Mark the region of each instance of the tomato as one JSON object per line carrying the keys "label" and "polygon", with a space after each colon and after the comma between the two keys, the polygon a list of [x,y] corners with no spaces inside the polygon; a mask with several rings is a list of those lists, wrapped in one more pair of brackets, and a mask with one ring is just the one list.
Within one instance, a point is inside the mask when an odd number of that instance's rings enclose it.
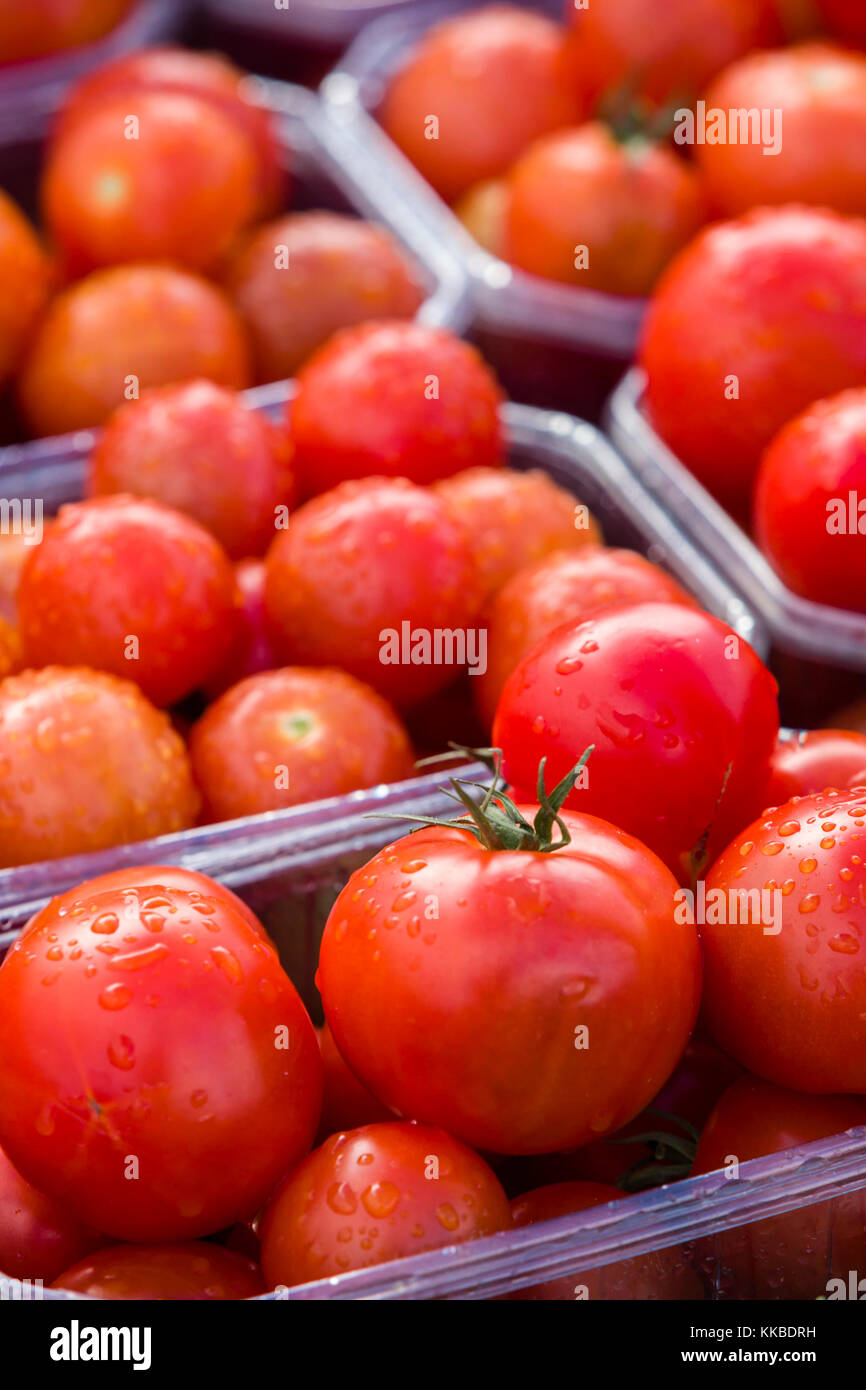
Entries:
{"label": "tomato", "polygon": [[463,471],[435,485],[435,490],[452,516],[465,530],[483,586],[483,598],[492,597],[520,568],[560,548],[580,549],[601,540],[599,526],[586,507],[578,503],[573,493],[558,485],[543,470],[533,469],[526,472],[478,467]]}
{"label": "tomato", "polygon": [[108,1243],[110,1239],[83,1225],[59,1202],[40,1193],[18,1173],[5,1153],[0,1148],[0,1275],[10,1278],[51,1281],[70,1264]]}
{"label": "tomato", "polygon": [[816,0],[819,11],[832,32],[839,38],[866,47],[866,15],[859,0]]}
{"label": "tomato", "polygon": [[733,1158],[740,1163],[837,1134],[850,1128],[866,1125],[866,1103],[844,1096],[813,1096],[775,1086],[753,1076],[742,1076],[724,1092],[709,1118],[702,1134],[693,1170],[693,1176],[730,1166]]}
{"label": "tomato", "polygon": [[[479,582],[465,537],[435,493],[402,479],[373,477],[346,483],[304,505],[294,515],[289,529],[279,532],[266,558],[266,610],[287,663],[339,666],[401,706],[410,704],[450,683],[470,656],[470,628],[480,602]],[[456,634],[454,639],[435,641],[437,632]]]}
{"label": "tomato", "polygon": [[505,219],[508,197],[508,190],[504,177],[473,184],[454,206],[455,214],[478,244],[491,254],[501,258],[505,252]]}
{"label": "tomato", "polygon": [[372,318],[410,319],[425,297],[403,252],[385,229],[352,217],[324,211],[294,213],[255,229],[238,245],[223,272],[222,280],[250,332],[259,382],[292,377],[309,356],[337,330]]}
{"label": "tomato", "polygon": [[49,903],[10,950],[0,970],[0,1142],[27,1180],[66,1203],[76,1216],[124,1240],[161,1242],[192,1239],[253,1215],[285,1171],[308,1151],[317,1127],[321,1098],[321,1062],[313,1027],[272,946],[216,885],[207,896],[154,879],[136,867],[111,888],[93,892],[82,884],[76,905],[66,910]]}
{"label": "tomato", "polygon": [[816,402],[782,429],[771,442],[762,459],[755,486],[754,512],[756,540],[786,585],[805,598],[866,613],[866,522],[857,498],[866,484],[866,387]]}
{"label": "tomato", "polygon": [[772,762],[771,777],[765,796],[768,804],[779,806],[795,796],[804,796],[832,787],[866,786],[866,733],[837,729],[825,729],[812,731],[802,731],[793,736],[780,737]]}
{"label": "tomato", "polygon": [[23,6],[19,0],[0,0],[0,62],[5,63],[34,58],[92,42],[102,37],[115,27],[131,7],[133,0],[60,0],[28,0]]}
{"label": "tomato", "polygon": [[248,349],[242,325],[231,305],[218,289],[195,276],[168,266],[137,265],[110,268],[87,277],[56,297],[40,325],[18,380],[19,401],[25,418],[35,434],[57,434],[101,424],[120,403],[147,388],[203,376],[236,390],[250,385]]}
{"label": "tomato", "polygon": [[706,974],[704,1008],[706,1022],[722,1047],[756,1074],[776,1084],[814,1093],[866,1092],[866,980],[859,957],[866,893],[859,888],[866,878],[861,847],[866,806],[866,788],[819,791],[767,811],[733,840],[707,875],[706,890],[721,889],[726,908],[731,890],[764,893],[760,921],[724,925],[708,921],[701,929]]}
{"label": "tomato", "polygon": [[208,679],[203,688],[209,698],[213,700],[244,678],[262,671],[272,670],[281,664],[276,654],[270,628],[265,611],[265,584],[266,572],[263,560],[247,559],[235,564],[234,571],[239,604],[235,638],[218,670]]}
{"label": "tomato", "polygon": [[445,20],[425,34],[388,86],[379,116],[388,134],[440,193],[450,201],[478,181],[502,173],[536,136],[581,119],[581,110],[569,79],[562,29],[548,18],[509,5],[493,5]]}
{"label": "tomato", "polygon": [[511,1227],[508,1201],[493,1171],[480,1157],[441,1129],[397,1121],[368,1125],[333,1136],[310,1155],[280,1186],[266,1209],[261,1227],[263,1273],[268,1287],[298,1284],[463,1242]]}
{"label": "tomato", "polygon": [[0,680],[11,674],[21,666],[21,647],[19,635],[14,627],[5,619],[0,616]]}
{"label": "tomato", "polygon": [[139,400],[123,403],[110,417],[91,456],[88,471],[88,491],[91,497],[119,492],[153,498],[194,518],[216,536],[230,557],[239,559],[263,553],[272,539],[280,508],[293,503],[295,490],[290,445],[283,430],[250,409],[236,393],[203,379],[146,391]]}
{"label": "tomato", "polygon": [[122,262],[166,259],[199,271],[213,268],[255,213],[258,171],[254,151],[246,134],[212,104],[184,93],[144,90],[107,97],[82,112],[51,146],[40,191],[45,221],[71,273],[77,273]]}
{"label": "tomato", "polygon": [[578,7],[566,0],[565,13],[573,28],[570,55],[578,87],[590,104],[636,96],[655,106],[679,106],[700,95],[713,75],[750,50],[780,44],[784,38],[775,0],[668,0],[663,7],[648,7],[644,0],[604,0],[604,4],[588,4]]}
{"label": "tomato", "polygon": [[33,542],[23,532],[19,534],[10,531],[6,533],[0,532],[0,617],[14,626],[17,621],[17,592],[21,569]]}
{"label": "tomato", "polygon": [[9,196],[0,190],[0,382],[4,383],[17,371],[21,355],[47,302],[52,280],[50,262],[29,222]]}
{"label": "tomato", "polygon": [[693,237],[706,218],[702,188],[694,171],[668,148],[639,136],[620,141],[609,127],[596,122],[546,135],[529,147],[508,173],[503,256],[523,270],[567,284],[627,295],[647,295],[671,257]]}
{"label": "tomato", "polygon": [[611,604],[632,601],[655,601],[691,604],[693,600],[668,574],[633,551],[589,545],[577,550],[559,550],[518,570],[494,596],[485,613],[487,636],[487,668],[472,684],[477,706],[487,729],[491,727],[499,698],[509,675],[535,644],[564,622],[576,622]]}
{"label": "tomato", "polygon": [[266,1291],[261,1273],[252,1261],[235,1252],[204,1241],[191,1241],[183,1244],[151,1245],[116,1245],[85,1258],[68,1268],[54,1280],[52,1287],[66,1289],[88,1297],[115,1300],[221,1300],[257,1297]]}
{"label": "tomato", "polygon": [[324,1071],[324,1093],[319,1135],[321,1142],[339,1132],[370,1124],[393,1119],[393,1113],[375,1097],[356,1078],[337,1049],[329,1028],[326,1024],[317,1030]]}
{"label": "tomato", "polygon": [[276,810],[404,778],[412,774],[413,758],[406,732],[393,710],[374,691],[339,669],[310,670],[290,667],[248,676],[219,698],[194,726],[189,745],[194,777],[203,794],[205,814],[214,822]]}
{"label": "tomato", "polygon": [[412,322],[373,322],[338,332],[314,355],[299,373],[297,394],[290,404],[290,427],[303,488],[309,493],[321,493],[348,479],[370,475],[407,477],[419,484],[430,483],[472,465],[496,466],[503,461],[503,440],[497,412],[503,397],[497,381],[476,350],[449,332]]}
{"label": "tomato", "polygon": [[136,685],[104,673],[83,669],[48,667],[11,676],[0,684],[0,741],[5,771],[0,786],[0,865],[7,867],[96,850],[183,830],[194,824],[199,805],[184,744],[165,715],[149,704]]}
{"label": "tomato", "polygon": [[581,621],[560,626],[530,651],[508,678],[493,723],[493,744],[504,751],[504,772],[520,800],[532,794],[540,758],[547,757],[547,779],[555,785],[591,744],[594,749],[584,782],[571,793],[569,804],[621,826],[652,849],[680,879],[689,880],[705,856],[710,860],[757,811],[765,787],[778,728],[775,682],[749,646],[717,619],[684,605],[661,603],[620,604]]}
{"label": "tomato", "polygon": [[332,909],[323,935],[317,980],[329,1026],[342,1056],[361,1081],[392,1110],[437,1124],[481,1150],[502,1154],[540,1153],[574,1147],[620,1127],[646,1104],[673,1070],[695,1021],[700,987],[700,963],[695,928],[674,923],[675,880],[654,855],[627,834],[593,817],[565,814],[571,843],[557,851],[485,849],[467,829],[427,827],[389,846],[353,875]]}
{"label": "tomato", "polygon": [[19,614],[26,657],[33,664],[88,665],[133,679],[155,703],[167,706],[196,688],[216,670],[235,631],[235,590],[233,569],[217,541],[191,518],[153,501],[117,495],[64,506],[38,547],[33,548],[24,566],[19,587]]}
{"label": "tomato", "polygon": [[663,276],[644,323],[640,360],[648,376],[646,402],[651,420],[666,443],[718,498],[741,511],[746,507],[761,453],[780,427],[813,401],[863,382],[866,377],[866,222],[811,208],[790,207],[755,211],[735,222],[712,225],[678,256]]}
{"label": "tomato", "polygon": [[246,75],[222,54],[192,51],[180,47],[158,46],[129,53],[99,67],[79,80],[67,95],[58,117],[57,132],[65,132],[79,116],[87,114],[93,105],[118,94],[136,100],[140,92],[155,90],[193,96],[211,105],[251,142],[256,155],[258,170],[258,214],[267,216],[281,205],[288,193],[274,117],[264,108],[253,104],[245,89]]}

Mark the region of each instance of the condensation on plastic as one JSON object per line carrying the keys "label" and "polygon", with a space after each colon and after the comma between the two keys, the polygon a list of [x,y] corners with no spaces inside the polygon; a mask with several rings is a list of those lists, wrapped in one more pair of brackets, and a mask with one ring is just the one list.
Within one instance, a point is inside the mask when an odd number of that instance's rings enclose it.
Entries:
{"label": "condensation on plastic", "polygon": [[[54,54],[0,66],[0,147],[28,142],[42,136],[54,111],[70,85],[98,66],[147,46],[173,40],[181,30],[189,12],[189,0],[139,0],[131,12],[111,31],[99,40]],[[23,7],[29,0],[19,0]]]}

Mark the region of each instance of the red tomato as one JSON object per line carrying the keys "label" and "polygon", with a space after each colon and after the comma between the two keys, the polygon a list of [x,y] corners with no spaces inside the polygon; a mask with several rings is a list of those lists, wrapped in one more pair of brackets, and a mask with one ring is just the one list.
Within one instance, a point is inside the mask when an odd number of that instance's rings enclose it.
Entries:
{"label": "red tomato", "polygon": [[813,401],[866,380],[866,222],[815,209],[791,207],[756,211],[735,222],[712,225],[675,259],[662,279],[645,320],[640,357],[648,376],[646,401],[652,422],[667,444],[717,497],[742,511],[746,507],[761,452],[781,426]]}
{"label": "red tomato", "polygon": [[590,123],[544,136],[530,147],[514,165],[507,177],[503,255],[522,270],[572,285],[626,295],[647,295],[670,258],[693,237],[705,220],[705,203],[698,178],[686,163],[666,147],[639,136],[622,142],[602,123]]}
{"label": "red tomato", "polygon": [[273,538],[279,508],[293,503],[295,489],[289,442],[284,432],[245,406],[238,394],[204,379],[145,392],[139,400],[126,402],[113,413],[100,436],[89,463],[88,491],[91,496],[120,492],[151,497],[194,518],[214,534],[232,559],[262,554]]}
{"label": "red tomato", "polygon": [[21,666],[21,646],[18,631],[5,619],[0,616],[0,681],[12,673]]}
{"label": "red tomato", "polygon": [[124,1240],[189,1240],[248,1217],[261,1206],[281,1175],[307,1151],[317,1128],[321,1098],[321,1062],[313,1027],[272,946],[215,884],[209,896],[150,880],[145,870],[130,869],[124,885],[91,894],[83,884],[77,906],[63,912],[50,903],[11,949],[0,969],[0,1141],[28,1181],[65,1202],[78,1217]]}
{"label": "red tomato", "polygon": [[11,532],[4,534],[0,531],[0,616],[14,626],[17,621],[17,594],[20,572],[32,544],[25,535]]}
{"label": "red tomato", "polygon": [[189,746],[194,776],[203,795],[205,816],[216,822],[283,808],[409,777],[414,760],[406,733],[396,714],[377,693],[341,670],[289,668],[255,674],[233,686],[211,706],[193,728]]}
{"label": "red tomato", "polygon": [[784,37],[775,0],[667,0],[663,7],[648,7],[645,0],[611,0],[579,7],[567,0],[564,13],[574,28],[570,54],[579,89],[591,103],[639,96],[654,105],[681,105],[702,94],[709,78],[752,48],[769,47],[782,42]]}
{"label": "red tomato", "polygon": [[866,17],[860,0],[815,0],[821,14],[831,31],[839,38],[862,46],[866,45]]}
{"label": "red tomato", "polygon": [[22,573],[19,591],[20,622],[26,656],[34,664],[85,664],[133,679],[155,703],[167,706],[196,688],[214,672],[234,635],[235,593],[233,569],[217,541],[192,519],[150,500],[118,495],[65,506],[39,546],[32,549]]}
{"label": "red tomato", "polygon": [[[399,705],[408,705],[450,683],[461,670],[459,643],[441,642],[438,663],[435,632],[466,633],[479,607],[479,582],[465,537],[436,494],[402,479],[372,478],[347,483],[306,504],[293,516],[290,528],[279,533],[266,558],[266,608],[287,662],[341,667]],[[414,662],[411,643],[419,633]]]}
{"label": "red tomato", "polygon": [[563,625],[534,647],[512,673],[502,693],[493,726],[493,744],[504,752],[504,772],[520,800],[532,794],[540,758],[547,757],[547,783],[555,786],[590,745],[595,746],[583,783],[572,791],[568,804],[621,826],[656,852],[679,878],[688,881],[707,855],[709,861],[756,812],[766,786],[769,762],[779,728],[775,681],[746,643],[715,618],[684,605],[660,603],[619,604],[581,622]]}
{"label": "red tomato", "polygon": [[562,29],[548,18],[508,5],[492,5],[438,23],[421,41],[389,84],[379,116],[387,132],[438,191],[450,201],[477,181],[502,173],[536,136],[580,119],[581,109],[569,80]]}
{"label": "red tomato", "polygon": [[789,588],[808,599],[866,613],[866,507],[860,509],[859,496],[866,487],[866,387],[816,402],[782,429],[772,441],[763,458],[756,480],[754,507],[755,531],[759,545]]}
{"label": "red tomato", "polygon": [[801,732],[792,737],[780,738],[772,761],[771,778],[765,796],[768,805],[780,806],[795,796],[804,796],[832,787],[866,786],[866,734],[838,729]]}
{"label": "red tomato", "polygon": [[292,214],[254,229],[237,248],[223,271],[223,282],[246,323],[252,341],[258,381],[266,382],[293,376],[306,359],[337,330],[374,318],[411,318],[425,297],[401,249],[385,229],[353,217],[327,212],[305,212]]}
{"label": "red tomato", "polygon": [[318,1135],[322,1142],[334,1134],[361,1126],[393,1119],[393,1113],[366,1089],[351,1071],[337,1048],[327,1024],[317,1030],[324,1071],[324,1092],[322,1113]]}
{"label": "red tomato", "polygon": [[0,1148],[0,1275],[10,1278],[51,1281],[70,1264],[108,1243],[111,1239],[83,1225],[59,1202],[40,1193],[18,1173],[5,1153]]}
{"label": "red tomato", "polygon": [[8,677],[0,686],[0,739],[4,771],[0,784],[0,863],[4,867],[101,849],[182,830],[194,824],[199,805],[184,745],[166,716],[149,704],[136,685],[90,669],[47,668]]}
{"label": "red tomato", "polygon": [[670,576],[635,552],[590,545],[575,551],[558,551],[520,569],[500,589],[486,609],[487,647],[487,668],[472,685],[482,719],[489,730],[492,725],[496,707],[507,678],[532,647],[561,623],[581,621],[600,609],[619,602],[654,601],[691,604],[693,600]]}
{"label": "red tomato", "polygon": [[274,119],[270,112],[252,102],[245,88],[246,74],[221,54],[191,51],[180,47],[163,46],[138,50],[101,65],[78,82],[66,96],[58,121],[57,131],[65,132],[79,116],[88,113],[93,105],[117,94],[136,101],[140,92],[156,90],[194,96],[212,106],[252,142],[258,165],[258,213],[265,216],[280,206],[286,195],[286,181]]}
{"label": "red tomato", "polygon": [[235,639],[219,669],[205,684],[204,691],[210,699],[215,699],[241,680],[256,673],[277,668],[281,663],[275,652],[272,634],[266,617],[264,600],[266,571],[262,560],[248,559],[235,564],[234,570],[239,603]]}
{"label": "red tomato", "polygon": [[302,484],[307,493],[321,493],[346,480],[370,475],[407,477],[419,484],[430,483],[472,465],[496,466],[503,461],[503,440],[497,412],[503,397],[495,378],[476,350],[447,331],[415,323],[382,321],[343,330],[316,352],[299,374],[297,394],[290,405],[290,427]]}
{"label": "red tomato", "polygon": [[205,1241],[191,1241],[183,1244],[151,1245],[116,1245],[81,1260],[68,1268],[54,1280],[52,1287],[70,1290],[90,1298],[117,1300],[231,1300],[255,1297],[266,1292],[260,1271],[254,1263],[240,1254]]}
{"label": "red tomato", "polygon": [[[323,934],[317,981],[337,1047],[361,1081],[395,1111],[441,1125],[466,1142],[491,1153],[538,1153],[576,1146],[620,1127],[649,1101],[673,1069],[695,1021],[701,982],[696,930],[673,922],[675,881],[655,856],[625,833],[592,817],[567,815],[572,844],[554,851],[484,849],[468,830],[426,827],[388,847],[355,873],[333,907]],[[581,1043],[586,1028],[593,1043],[587,1050]]]}
{"label": "red tomato", "polygon": [[33,433],[58,434],[101,424],[120,403],[147,388],[203,376],[236,390],[250,385],[248,349],[242,325],[229,302],[218,289],[195,276],[168,266],[119,266],[93,274],[56,297],[40,325],[18,380],[19,403]]}
{"label": "red tomato", "polygon": [[[862,850],[866,849],[866,788],[830,790],[799,798],[766,812],[738,835],[715,863],[706,879],[706,891],[721,890],[726,924],[708,921],[701,929],[705,968],[704,1016],[711,1031],[726,1051],[755,1073],[776,1084],[814,1093],[866,1092],[866,977],[858,954],[866,920],[866,872]],[[761,921],[729,924],[731,890],[772,894],[761,901]]]}
{"label": "red tomato", "polygon": [[466,534],[483,586],[485,600],[497,592],[518,570],[555,550],[567,548],[576,550],[602,540],[597,522],[569,491],[558,485],[541,469],[522,471],[476,467],[456,474],[436,484],[434,489]]}
{"label": "red tomato", "polygon": [[24,5],[18,0],[0,0],[0,62],[5,63],[34,58],[92,42],[102,37],[115,27],[131,7],[133,0],[59,0],[28,0]]}
{"label": "red tomato", "polygon": [[285,1179],[266,1209],[261,1225],[262,1269],[268,1287],[300,1284],[484,1236],[511,1227],[508,1199],[491,1169],[479,1156],[439,1128],[395,1121],[368,1125],[332,1136]]}
{"label": "red tomato", "polygon": [[18,370],[21,355],[45,306],[51,286],[52,273],[49,261],[30,223],[9,196],[0,191],[0,382],[4,383]]}
{"label": "red tomato", "polygon": [[692,1174],[696,1175],[727,1167],[735,1160],[738,1164],[840,1133],[850,1128],[866,1125],[866,1102],[844,1096],[813,1096],[775,1086],[749,1075],[737,1079],[722,1095],[709,1118],[702,1134]]}

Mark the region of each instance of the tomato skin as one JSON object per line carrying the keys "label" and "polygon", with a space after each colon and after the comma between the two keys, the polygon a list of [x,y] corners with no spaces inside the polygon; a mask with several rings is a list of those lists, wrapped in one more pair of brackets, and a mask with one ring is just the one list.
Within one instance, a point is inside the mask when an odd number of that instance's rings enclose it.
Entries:
{"label": "tomato skin", "polygon": [[500,694],[510,674],[535,644],[564,622],[580,621],[602,608],[621,602],[654,601],[693,604],[692,598],[668,574],[634,551],[589,545],[576,550],[559,550],[519,569],[496,593],[484,612],[487,631],[487,669],[472,682],[478,710],[487,728],[491,728]]}
{"label": "tomato skin", "polygon": [[772,763],[771,777],[765,796],[768,805],[779,806],[796,796],[804,796],[832,787],[866,786],[866,734],[839,729],[822,729],[803,732],[791,739],[779,739]]}
{"label": "tomato skin", "polygon": [[[371,319],[410,319],[423,301],[423,293],[402,250],[385,229],[354,217],[327,212],[295,212],[252,230],[233,252],[222,273],[222,281],[250,331],[258,381],[266,382],[294,376],[303,363],[337,330]],[[275,265],[275,248],[284,248],[289,264]]]}
{"label": "tomato skin", "polygon": [[5,1153],[0,1148],[0,1275],[10,1278],[50,1281],[69,1265],[109,1242],[110,1238],[83,1225],[59,1202],[40,1193],[18,1173]]}
{"label": "tomato skin", "polygon": [[102,37],[117,25],[131,7],[133,0],[64,0],[59,6],[56,0],[29,0],[24,6],[17,0],[0,0],[0,62],[6,63],[35,58],[91,42]]}
{"label": "tomato skin", "polygon": [[[690,167],[665,146],[638,139],[621,142],[605,124],[594,122],[548,134],[529,147],[508,173],[504,225],[504,257],[519,268],[564,283],[624,295],[646,295],[669,260],[695,235],[707,216],[700,182]],[[586,263],[576,264],[577,248],[586,247]]]}
{"label": "tomato skin", "polygon": [[91,1298],[133,1300],[220,1300],[253,1298],[265,1293],[264,1283],[257,1265],[238,1253],[204,1241],[179,1244],[155,1245],[116,1245],[79,1261],[56,1277],[51,1287],[70,1290]]}
{"label": "tomato skin", "polygon": [[394,1119],[393,1112],[369,1092],[355,1076],[339,1052],[326,1022],[317,1032],[324,1070],[324,1087],[323,1104],[319,1130],[319,1143],[340,1132],[353,1129],[366,1125]]}
{"label": "tomato skin", "polygon": [[760,921],[732,926],[707,923],[700,928],[705,968],[704,1017],[713,1035],[728,1053],[757,1075],[780,1086],[815,1093],[866,1093],[866,987],[858,951],[864,908],[859,885],[866,875],[860,851],[866,810],[866,788],[821,791],[767,811],[734,839],[707,874],[706,890],[781,889],[781,930],[766,932]]}
{"label": "tomato skin", "polygon": [[432,483],[471,465],[498,466],[503,462],[503,440],[497,412],[504,396],[493,374],[476,350],[446,330],[403,321],[375,321],[340,331],[318,350],[299,373],[297,394],[290,405],[289,427],[303,489],[309,494],[323,492],[348,479],[372,475],[406,477],[418,484]]}
{"label": "tomato skin", "polygon": [[593,744],[586,785],[574,787],[568,804],[621,826],[659,855],[676,876],[688,882],[695,868],[691,857],[709,830],[706,853],[712,858],[756,812],[762,798],[778,728],[775,682],[748,645],[717,619],[684,605],[638,602],[608,608],[587,619],[557,628],[530,651],[508,678],[493,723],[492,744],[503,751],[503,771],[520,799],[531,795],[541,757],[546,757],[546,784],[553,787]]}
{"label": "tomato skin", "polygon": [[[861,384],[866,376],[866,222],[811,208],[790,207],[757,210],[734,222],[713,224],[673,260],[659,283],[643,326],[640,360],[647,374],[646,406],[656,430],[676,454],[717,497],[740,514],[748,507],[753,480],[762,451],[781,427],[813,401]],[[726,382],[738,378],[739,401],[726,396]],[[694,304],[702,304],[702,315],[694,315]]]}
{"label": "tomato skin", "polygon": [[[553,853],[485,851],[467,831],[425,828],[385,849],[354,875],[334,905],[323,935],[317,980],[333,1038],[352,1070],[375,1095],[397,1112],[437,1124],[482,1151],[507,1154],[540,1153],[577,1146],[621,1126],[645,1105],[676,1065],[695,1019],[700,987],[700,963],[695,928],[673,923],[675,881],[656,857],[624,833],[592,817],[567,815],[574,843]],[[589,1051],[578,1050],[576,1030],[586,1024],[594,1041]]]}
{"label": "tomato skin", "polygon": [[[321,1062],[313,1027],[272,946],[216,885],[209,896],[152,881],[138,869],[128,871],[125,885],[92,893],[82,884],[78,905],[63,913],[49,905],[14,945],[0,968],[0,1048],[5,1061],[0,1079],[0,1134],[5,1150],[27,1179],[62,1201],[81,1219],[125,1240],[167,1242],[196,1238],[254,1214],[283,1173],[308,1150],[316,1130],[321,1100]],[[274,1043],[279,1029],[288,1029],[291,1046],[282,1050]],[[126,1180],[130,1154],[138,1161],[138,1181]]]}
{"label": "tomato skin", "polygon": [[10,676],[0,684],[0,730],[7,770],[0,784],[0,866],[7,867],[106,848],[188,828],[195,823],[199,802],[184,745],[165,714],[151,706],[135,684],[84,668],[49,667]]}
{"label": "tomato skin", "polygon": [[4,535],[0,533],[0,616],[13,626],[17,625],[17,593],[20,573],[31,546],[26,536],[22,534],[17,535],[11,532]]}
{"label": "tomato skin", "polygon": [[866,1102],[846,1096],[815,1096],[784,1089],[747,1074],[734,1082],[719,1099],[704,1128],[691,1176],[724,1168],[733,1155],[740,1163],[838,1134],[847,1129],[866,1125]]}
{"label": "tomato skin", "polygon": [[236,390],[251,385],[248,344],[239,318],[222,291],[196,276],[167,265],[129,265],[94,272],[55,297],[37,329],[17,383],[20,407],[33,433],[47,436],[100,425],[124,399],[132,376],[141,390],[201,376]]}
{"label": "tomato skin", "polygon": [[47,302],[52,280],[52,272],[49,260],[33,228],[14,202],[8,195],[0,190],[0,309],[0,382],[4,382],[18,370],[21,355]]}
{"label": "tomato skin", "polygon": [[240,681],[251,675],[277,668],[282,664],[276,653],[272,631],[265,611],[265,563],[259,559],[247,559],[236,563],[234,567],[238,604],[235,640],[219,668],[204,684],[203,690],[210,700],[214,700]]}
{"label": "tomato skin", "polygon": [[866,390],[857,388],[815,403],[784,427],[772,440],[762,459],[756,482],[754,505],[755,533],[760,547],[787,586],[805,598],[866,613],[866,580],[864,576],[866,537],[858,530],[860,518],[856,511],[852,529],[849,498],[866,486]]}
{"label": "tomato skin", "polygon": [[211,705],[193,728],[189,746],[194,777],[203,794],[205,814],[214,822],[271,811],[410,777],[414,761],[406,732],[394,711],[370,688],[340,670],[288,667],[251,676],[235,685]]}
{"label": "tomato skin", "polygon": [[[299,1284],[476,1238],[511,1227],[509,1201],[490,1167],[476,1154],[438,1127],[393,1121],[368,1125],[332,1136],[285,1179],[266,1209],[261,1223],[262,1269],[268,1287]],[[432,1160],[438,1160],[438,1178],[428,1178]]]}
{"label": "tomato skin", "polygon": [[274,536],[277,506],[291,506],[296,492],[290,446],[283,430],[247,408],[236,393],[202,379],[147,391],[137,400],[122,403],[107,421],[88,463],[88,496],[100,496],[118,492],[153,498],[190,516],[216,536],[230,558],[239,560],[264,553]]}
{"label": "tomato skin", "polygon": [[[503,172],[535,137],[580,119],[582,111],[566,65],[563,30],[547,18],[509,5],[494,5],[438,23],[419,43],[389,85],[379,115],[385,130],[440,194],[450,201],[477,182]],[[427,135],[430,113],[438,118],[437,139]]]}
{"label": "tomato skin", "polygon": [[411,614],[412,630],[467,629],[480,605],[479,581],[465,537],[435,493],[402,479],[372,477],[346,483],[305,504],[293,515],[290,527],[278,534],[266,557],[265,608],[283,659],[294,664],[337,666],[360,679],[402,708],[449,684],[460,671],[455,665],[386,663],[381,660],[384,631],[399,632]]}
{"label": "tomato skin", "polygon": [[862,46],[866,45],[866,16],[858,0],[816,0],[817,7],[832,33],[841,39]]}
{"label": "tomato skin", "polygon": [[[88,665],[134,679],[154,704],[169,705],[194,689],[212,674],[236,631],[234,570],[217,541],[191,518],[153,501],[119,494],[64,506],[39,547],[34,547],[25,564],[19,587],[19,613],[26,656],[35,665],[54,663]],[[127,657],[129,635],[139,639],[134,659]]]}

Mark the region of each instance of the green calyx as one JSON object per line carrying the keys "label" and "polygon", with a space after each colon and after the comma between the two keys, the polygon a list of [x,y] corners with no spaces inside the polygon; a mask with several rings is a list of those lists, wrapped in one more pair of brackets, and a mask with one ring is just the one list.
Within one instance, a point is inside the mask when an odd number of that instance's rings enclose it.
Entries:
{"label": "green calyx", "polygon": [[679,1116],[651,1109],[646,1114],[654,1115],[678,1128],[681,1134],[663,1129],[646,1131],[626,1138],[607,1140],[610,1144],[648,1146],[651,1151],[651,1158],[640,1158],[617,1179],[616,1186],[630,1195],[688,1177],[694,1163],[699,1139],[699,1132],[690,1122]]}

